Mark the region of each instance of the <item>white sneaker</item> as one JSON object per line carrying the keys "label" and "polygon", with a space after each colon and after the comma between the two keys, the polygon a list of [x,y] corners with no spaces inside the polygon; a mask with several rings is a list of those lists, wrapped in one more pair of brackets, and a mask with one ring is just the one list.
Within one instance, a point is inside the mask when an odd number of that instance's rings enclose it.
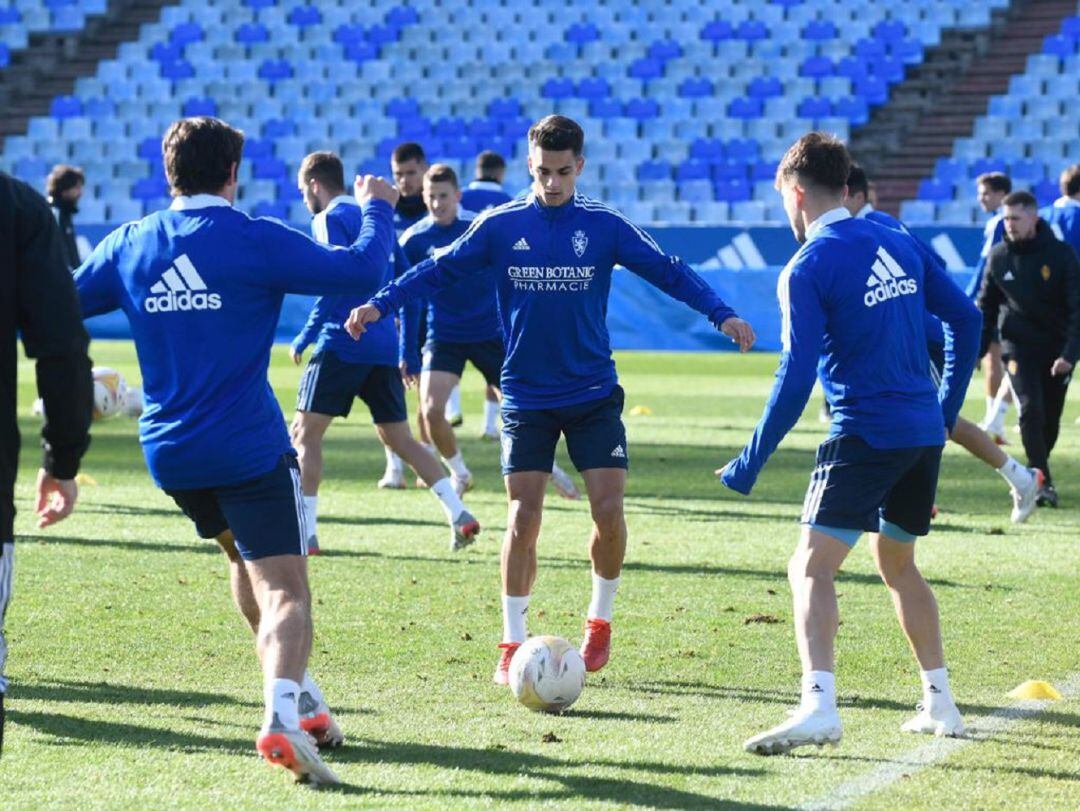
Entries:
{"label": "white sneaker", "polygon": [[501,441],[501,434],[498,428],[487,429],[482,433],[480,435],[480,439],[484,440],[497,441]]}
{"label": "white sneaker", "polygon": [[581,495],[570,476],[557,465],[553,465],[550,482],[554,489],[563,497],[570,500],[579,500]]}
{"label": "white sneaker", "polygon": [[280,725],[275,724],[261,730],[256,743],[258,751],[269,764],[280,766],[292,772],[297,782],[305,783],[314,787],[339,784],[340,780],[319,755],[314,739],[306,732],[300,729],[287,729]]}
{"label": "white sneaker", "polygon": [[300,727],[312,737],[319,748],[338,748],[343,745],[345,737],[343,732],[333,717],[327,704],[323,701],[316,701],[310,692],[302,691],[298,700],[300,723]]}
{"label": "white sneaker", "polygon": [[458,496],[461,497],[467,492],[473,489],[474,483],[473,477],[470,474],[464,477],[460,477],[456,474],[451,474],[451,482]]}
{"label": "white sneaker", "polygon": [[795,711],[788,721],[749,739],[743,744],[746,752],[762,755],[784,754],[800,746],[811,745],[838,744],[842,736],[842,726],[836,709],[830,710],[806,711],[800,709]]}
{"label": "white sneaker", "polygon": [[985,420],[978,426],[999,446],[1004,446],[1009,444],[1006,435],[1006,430],[1003,417],[999,417],[994,419]]}
{"label": "white sneaker", "polygon": [[1041,470],[1030,468],[1031,478],[1030,485],[1022,490],[1011,488],[1014,505],[1011,515],[1011,521],[1016,524],[1023,523],[1037,507],[1038,495],[1046,478]]}
{"label": "white sneaker", "polygon": [[396,471],[386,471],[383,477],[378,481],[377,485],[379,489],[392,489],[397,490],[406,489],[406,484],[404,474]]}
{"label": "white sneaker", "polygon": [[960,713],[955,704],[951,703],[945,707],[939,707],[932,710],[920,702],[917,706],[919,713],[913,718],[902,724],[901,730],[910,733],[929,734],[941,737],[960,737],[964,735],[965,729]]}

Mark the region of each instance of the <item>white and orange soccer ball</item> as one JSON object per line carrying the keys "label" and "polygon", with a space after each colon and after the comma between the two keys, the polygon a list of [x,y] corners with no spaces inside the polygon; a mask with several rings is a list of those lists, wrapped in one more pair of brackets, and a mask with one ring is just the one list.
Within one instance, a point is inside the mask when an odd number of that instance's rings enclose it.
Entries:
{"label": "white and orange soccer ball", "polygon": [[553,713],[561,713],[573,704],[579,696],[584,686],[586,673],[585,663],[577,649],[566,640],[555,636],[537,636],[522,644],[515,653],[509,667],[509,684],[518,701],[531,710]]}
{"label": "white and orange soccer ball", "polygon": [[106,419],[120,413],[125,401],[126,384],[122,375],[117,371],[107,367],[95,367],[92,370],[94,397],[93,416],[94,420]]}

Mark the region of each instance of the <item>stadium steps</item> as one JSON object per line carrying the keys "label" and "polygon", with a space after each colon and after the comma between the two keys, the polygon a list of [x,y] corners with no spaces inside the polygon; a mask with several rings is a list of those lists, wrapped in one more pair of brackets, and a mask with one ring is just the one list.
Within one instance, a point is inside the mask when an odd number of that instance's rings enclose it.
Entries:
{"label": "stadium steps", "polygon": [[70,94],[78,77],[94,75],[100,61],[116,57],[119,44],[138,40],[142,24],[157,22],[164,7],[178,4],[179,0],[110,0],[106,14],[90,17],[82,30],[64,33],[46,32],[31,35],[28,47],[13,54],[12,64],[0,74],[0,149],[6,136],[25,133],[30,117],[48,114],[51,102],[56,96]]}
{"label": "stadium steps", "polygon": [[991,24],[986,29],[945,31],[940,47],[928,50],[925,63],[912,71],[911,77],[893,89],[893,100],[879,109],[866,126],[854,133],[851,142],[852,151],[867,168],[876,185],[879,207],[896,215],[902,200],[915,198],[920,180],[932,173],[936,159],[950,155],[955,139],[971,135],[976,117],[985,114],[990,96],[1006,92],[1010,77],[1024,71],[1028,55],[1040,52],[1044,37],[1057,31],[1063,18],[1076,13],[1076,0],[1015,0],[1008,9],[995,11]]}

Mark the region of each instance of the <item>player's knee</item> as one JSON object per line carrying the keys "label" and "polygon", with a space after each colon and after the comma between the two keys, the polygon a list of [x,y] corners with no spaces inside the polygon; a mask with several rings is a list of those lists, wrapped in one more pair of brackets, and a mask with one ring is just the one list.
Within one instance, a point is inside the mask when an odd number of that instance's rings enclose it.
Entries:
{"label": "player's knee", "polygon": [[619,494],[615,494],[595,500],[592,504],[591,510],[594,523],[602,535],[613,533],[621,530],[624,520],[623,497]]}
{"label": "player's knee", "polygon": [[880,576],[887,587],[894,588],[902,584],[909,577],[918,573],[912,556],[878,555],[876,562]]}
{"label": "player's knee", "polygon": [[540,525],[542,513],[542,502],[534,502],[530,500],[515,499],[510,502],[509,509],[509,515],[510,537],[514,543],[534,543]]}

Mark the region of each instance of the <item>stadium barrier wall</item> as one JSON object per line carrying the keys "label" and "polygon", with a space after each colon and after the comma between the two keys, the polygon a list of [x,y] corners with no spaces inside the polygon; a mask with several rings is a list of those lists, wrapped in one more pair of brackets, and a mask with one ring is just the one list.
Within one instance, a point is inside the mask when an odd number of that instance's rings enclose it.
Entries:
{"label": "stadium barrier wall", "polygon": [[[779,351],[780,317],[776,301],[777,276],[798,246],[789,228],[776,226],[744,229],[729,227],[658,226],[648,229],[666,252],[679,255],[689,262],[737,313],[753,325],[758,336],[758,350]],[[620,270],[614,276],[608,312],[608,327],[614,349],[627,350],[714,351],[734,349],[730,340],[715,331],[701,316],[673,300],[632,273]],[[954,279],[962,287],[968,283],[984,237],[979,227],[915,228],[911,229],[943,255]],[[306,296],[286,296],[275,338],[280,342],[290,342],[306,322],[314,298]],[[86,320],[88,329],[94,338],[121,339],[131,337],[126,317],[119,312]],[[106,226],[86,226],[79,231],[93,246],[112,229]]]}

